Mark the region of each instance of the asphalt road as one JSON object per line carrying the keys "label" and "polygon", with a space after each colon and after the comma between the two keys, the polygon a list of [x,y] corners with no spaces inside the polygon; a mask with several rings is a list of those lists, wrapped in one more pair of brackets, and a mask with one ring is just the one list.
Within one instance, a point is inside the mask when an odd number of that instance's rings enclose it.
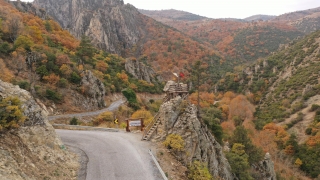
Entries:
{"label": "asphalt road", "polygon": [[119,106],[125,102],[125,100],[121,99],[119,100],[118,100],[114,102],[107,108],[102,109],[100,110],[88,112],[72,114],[67,114],[51,116],[48,116],[48,120],[51,121],[49,120],[54,120],[60,118],[71,118],[76,117],[91,116],[98,115],[102,113],[103,112],[108,111],[112,111],[116,110]]}
{"label": "asphalt road", "polygon": [[65,145],[78,148],[85,153],[88,158],[86,177],[87,180],[157,180],[161,179],[160,174],[153,163],[148,151],[148,142],[140,141],[141,135],[137,134],[122,132],[79,131],[62,130],[56,130],[57,133],[61,138]]}

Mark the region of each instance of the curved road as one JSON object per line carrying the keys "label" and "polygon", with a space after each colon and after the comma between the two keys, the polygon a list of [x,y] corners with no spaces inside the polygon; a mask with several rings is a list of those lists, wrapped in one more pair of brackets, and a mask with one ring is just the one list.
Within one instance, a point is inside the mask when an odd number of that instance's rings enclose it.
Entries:
{"label": "curved road", "polygon": [[137,134],[122,132],[111,132],[89,131],[56,130],[57,134],[60,135],[62,140],[67,146],[76,147],[85,152],[89,160],[87,166],[87,172],[86,179],[89,180],[156,180],[161,179],[160,173],[156,169],[148,152],[148,142],[140,141],[141,135]]}
{"label": "curved road", "polygon": [[114,102],[107,108],[102,109],[97,111],[88,112],[72,114],[65,114],[52,116],[48,116],[48,120],[51,121],[49,120],[54,120],[60,118],[71,118],[76,117],[91,116],[98,115],[102,113],[103,112],[108,111],[112,111],[116,110],[119,106],[125,102],[125,100],[121,99],[118,100]]}

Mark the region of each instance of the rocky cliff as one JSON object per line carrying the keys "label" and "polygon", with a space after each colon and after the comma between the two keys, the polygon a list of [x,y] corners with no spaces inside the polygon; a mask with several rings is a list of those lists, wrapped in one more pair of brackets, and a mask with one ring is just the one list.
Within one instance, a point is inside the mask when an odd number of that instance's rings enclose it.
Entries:
{"label": "rocky cliff", "polygon": [[35,6],[31,4],[33,3],[27,3],[19,1],[9,1],[14,7],[20,11],[27,13],[30,13],[35,15],[43,19],[49,19],[49,16],[48,16],[46,11],[44,9],[38,8]]}
{"label": "rocky cliff", "polygon": [[48,14],[58,21],[63,28],[67,29],[75,36],[79,38],[83,35],[88,36],[97,47],[110,52],[125,55],[125,49],[129,49],[138,42],[144,33],[142,22],[140,14],[136,8],[130,4],[126,4],[126,6],[122,0],[93,0],[89,1],[85,0],[35,0],[33,4],[46,10]]}
{"label": "rocky cliff", "polygon": [[125,67],[126,71],[132,75],[137,79],[146,81],[150,83],[153,82],[162,82],[163,80],[161,76],[157,74],[156,73],[151,67],[149,67],[142,63],[137,60],[126,59]]}
{"label": "rocky cliff", "polygon": [[22,103],[22,107],[24,110],[24,114],[27,118],[24,124],[19,128],[0,132],[0,179],[13,180],[28,179],[77,179],[77,174],[78,164],[76,155],[68,153],[64,146],[52,127],[48,122],[47,118],[47,114],[37,103],[27,91],[23,90],[18,87],[0,80],[0,98],[5,98],[11,96],[15,96],[19,98]]}
{"label": "rocky cliff", "polygon": [[153,138],[154,141],[160,141],[164,140],[170,134],[178,134],[185,140],[184,149],[183,153],[177,152],[173,152],[178,160],[184,164],[188,165],[195,160],[199,160],[208,164],[209,172],[215,177],[219,177],[226,180],[231,180],[234,178],[231,172],[231,168],[223,152],[223,149],[219,143],[218,143],[205,126],[203,126],[197,118],[197,113],[196,106],[189,104],[179,96],[161,105],[159,112],[160,115],[161,123],[158,127],[157,134]]}

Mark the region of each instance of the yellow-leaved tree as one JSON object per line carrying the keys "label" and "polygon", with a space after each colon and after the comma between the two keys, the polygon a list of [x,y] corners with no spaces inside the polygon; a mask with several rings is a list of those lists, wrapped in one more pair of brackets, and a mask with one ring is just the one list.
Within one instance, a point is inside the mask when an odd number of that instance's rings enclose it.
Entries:
{"label": "yellow-leaved tree", "polygon": [[23,111],[21,107],[21,103],[18,97],[9,97],[5,98],[0,101],[0,130],[7,129],[18,128],[24,122],[26,118],[23,114]]}
{"label": "yellow-leaved tree", "polygon": [[137,110],[137,111],[133,113],[131,117],[134,118],[143,118],[144,122],[145,127],[146,126],[150,123],[151,123],[151,122],[153,118],[152,114],[150,113],[151,112],[144,109],[140,109],[142,110]]}

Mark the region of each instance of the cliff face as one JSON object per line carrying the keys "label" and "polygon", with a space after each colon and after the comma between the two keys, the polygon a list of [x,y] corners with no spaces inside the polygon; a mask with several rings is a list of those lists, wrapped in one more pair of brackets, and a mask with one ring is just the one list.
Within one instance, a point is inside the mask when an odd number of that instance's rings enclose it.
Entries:
{"label": "cliff face", "polygon": [[22,107],[24,110],[24,114],[27,118],[23,126],[19,128],[4,132],[0,132],[0,179],[16,180],[25,179],[77,179],[77,172],[78,164],[76,155],[67,152],[61,141],[50,124],[47,119],[47,114],[37,103],[31,96],[29,92],[23,90],[18,87],[0,80],[0,97],[5,98],[9,96],[15,96],[19,98],[22,103]]}
{"label": "cliff face", "polygon": [[136,78],[140,80],[144,80],[150,83],[153,82],[162,82],[163,80],[161,76],[156,74],[156,72],[150,67],[149,67],[142,63],[137,60],[133,60],[127,59],[125,64],[125,68],[127,72],[131,74]]}
{"label": "cliff face", "polygon": [[83,35],[88,36],[97,47],[110,52],[125,55],[125,49],[130,48],[138,42],[144,33],[142,22],[140,15],[136,8],[129,4],[124,5],[123,0],[93,0],[89,1],[85,0],[35,0],[33,4],[46,10],[48,14],[58,21],[63,28],[67,29],[75,36],[79,38]]}
{"label": "cliff face", "polygon": [[165,140],[166,136],[170,134],[178,134],[185,140],[184,149],[183,153],[177,152],[173,152],[180,162],[187,165],[196,160],[200,160],[208,164],[209,172],[215,177],[219,177],[228,180],[232,180],[233,176],[231,172],[231,168],[223,152],[223,148],[200,122],[197,118],[195,105],[190,105],[185,101],[182,100],[180,96],[178,96],[165,103],[161,106],[159,111],[160,115],[161,123],[158,127],[157,133],[152,140]]}

